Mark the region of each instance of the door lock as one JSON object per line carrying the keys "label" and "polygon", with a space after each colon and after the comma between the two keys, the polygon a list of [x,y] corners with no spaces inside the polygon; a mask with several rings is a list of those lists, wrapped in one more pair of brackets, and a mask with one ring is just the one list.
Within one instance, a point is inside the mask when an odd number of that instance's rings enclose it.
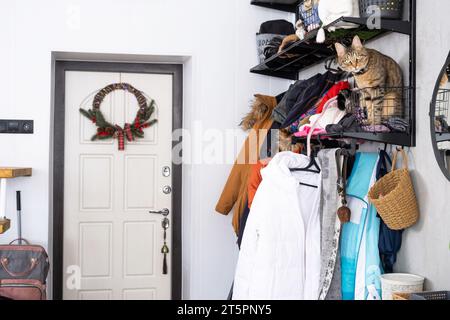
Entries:
{"label": "door lock", "polygon": [[164,168],[163,166],[162,173],[163,177],[169,177],[171,173],[171,171],[170,167],[166,166]]}

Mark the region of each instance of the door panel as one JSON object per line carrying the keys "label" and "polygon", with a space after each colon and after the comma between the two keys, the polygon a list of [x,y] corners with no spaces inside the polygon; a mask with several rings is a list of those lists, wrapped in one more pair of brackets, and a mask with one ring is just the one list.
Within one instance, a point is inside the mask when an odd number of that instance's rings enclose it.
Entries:
{"label": "door panel", "polygon": [[[125,211],[140,211],[148,209],[155,208],[155,195],[157,191],[157,157],[152,155],[130,155],[125,157]],[[144,189],[148,191],[148,195],[142,198],[140,189]]]}
{"label": "door panel", "polygon": [[[64,219],[64,271],[71,266],[80,266],[81,288],[70,290],[64,282],[63,299],[171,299],[171,259],[168,255],[169,275],[162,275],[163,257],[161,253],[163,243],[162,216],[149,214],[149,210],[171,209],[171,195],[162,193],[163,186],[172,186],[172,177],[164,177],[161,170],[165,166],[171,166],[173,75],[66,71],[65,128]],[[90,109],[95,92],[109,84],[126,81],[155,100],[157,104],[155,115],[158,121],[155,125],[144,130],[145,138],[125,143],[125,151],[118,151],[117,140],[90,141],[96,130],[96,126],[79,113],[79,108]],[[134,120],[138,107],[135,96],[123,91],[115,91],[107,95],[100,108],[109,122],[122,126]],[[170,249],[173,245],[169,228],[167,241]]]}
{"label": "door panel", "polygon": [[124,269],[124,277],[147,276],[153,276],[155,268],[153,256],[154,256],[153,252],[149,252],[149,250],[153,249],[153,245],[155,241],[155,226],[153,223],[131,222],[126,222],[124,225]]}
{"label": "door panel", "polygon": [[111,211],[113,207],[112,203],[113,191],[113,167],[114,157],[110,155],[103,156],[101,155],[80,155],[80,166],[79,170],[80,174],[80,188],[79,188],[81,197],[80,206],[80,211]]}
{"label": "door panel", "polygon": [[81,268],[81,274],[83,278],[104,277],[112,277],[112,223],[97,223],[89,222],[87,223],[80,223],[79,232],[79,264]]}

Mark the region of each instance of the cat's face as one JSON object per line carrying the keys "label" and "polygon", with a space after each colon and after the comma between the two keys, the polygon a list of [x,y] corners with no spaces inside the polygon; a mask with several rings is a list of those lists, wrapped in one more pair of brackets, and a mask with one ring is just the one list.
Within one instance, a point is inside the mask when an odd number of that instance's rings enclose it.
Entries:
{"label": "cat's face", "polygon": [[354,73],[358,73],[365,69],[369,62],[369,54],[362,44],[358,36],[356,36],[353,41],[351,48],[347,48],[341,44],[336,43],[337,57],[338,63],[341,69],[347,72]]}

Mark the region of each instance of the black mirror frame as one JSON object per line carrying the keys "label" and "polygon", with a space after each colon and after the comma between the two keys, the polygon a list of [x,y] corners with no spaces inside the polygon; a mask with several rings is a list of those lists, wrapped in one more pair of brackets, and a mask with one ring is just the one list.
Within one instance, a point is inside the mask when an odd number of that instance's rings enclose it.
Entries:
{"label": "black mirror frame", "polygon": [[444,161],[441,156],[438,146],[436,136],[435,124],[436,108],[436,103],[437,97],[440,87],[440,83],[443,76],[447,69],[450,64],[450,52],[445,62],[444,66],[439,74],[435,87],[433,94],[432,100],[430,106],[430,129],[433,148],[436,160],[437,161],[442,172],[450,182],[450,173],[446,167]]}

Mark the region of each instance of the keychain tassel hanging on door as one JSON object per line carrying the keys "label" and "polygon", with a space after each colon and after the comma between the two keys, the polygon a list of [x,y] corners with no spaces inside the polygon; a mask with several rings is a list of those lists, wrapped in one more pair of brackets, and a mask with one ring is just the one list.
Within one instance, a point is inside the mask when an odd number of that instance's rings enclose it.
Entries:
{"label": "keychain tassel hanging on door", "polygon": [[169,227],[169,220],[168,218],[164,218],[162,222],[162,227],[164,231],[164,242],[161,252],[163,255],[163,275],[167,275],[168,273],[168,268],[167,255],[170,253],[169,248],[167,244],[167,230]]}
{"label": "keychain tassel hanging on door", "polygon": [[167,255],[169,253],[169,249],[166,243],[165,243],[161,251],[164,256],[163,259],[163,275],[167,275],[168,274],[168,270]]}

